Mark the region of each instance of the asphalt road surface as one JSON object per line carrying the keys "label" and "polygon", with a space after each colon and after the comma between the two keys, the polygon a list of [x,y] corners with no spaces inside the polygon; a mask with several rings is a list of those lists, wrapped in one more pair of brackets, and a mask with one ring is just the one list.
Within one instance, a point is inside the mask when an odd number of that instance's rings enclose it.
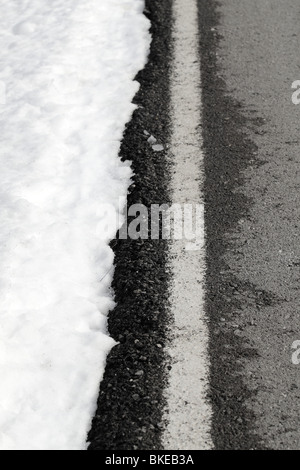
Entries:
{"label": "asphalt road surface", "polygon": [[[193,51],[198,69],[199,117],[197,148],[200,172],[198,201],[204,204],[205,249],[203,258],[199,258],[199,271],[205,273],[202,279],[203,302],[194,303],[200,292],[194,290],[193,308],[202,321],[199,327],[199,348],[204,359],[200,401],[196,403],[199,414],[198,425],[182,430],[182,443],[169,438],[173,409],[169,402],[168,388],[178,360],[169,353],[174,317],[170,303],[175,275],[169,265],[171,242],[164,240],[119,240],[112,242],[116,255],[116,271],[114,285],[118,305],[109,318],[110,334],[120,343],[111,351],[100,390],[98,408],[89,437],[90,449],[117,450],[162,449],[176,445],[178,449],[188,449],[189,442],[199,442],[199,448],[224,449],[300,449],[300,369],[295,342],[300,340],[300,161],[299,140],[300,106],[292,102],[292,83],[300,78],[300,1],[294,0],[186,0],[187,5],[197,7],[197,40]],[[174,112],[174,75],[176,56],[174,34],[177,18],[187,13],[178,0],[146,0],[146,14],[152,22],[152,47],[147,66],[137,78],[142,86],[134,101],[139,105],[125,133],[120,157],[132,161],[135,177],[128,199],[129,204],[140,202],[146,205],[176,202],[172,189],[172,138],[179,117]],[[155,136],[165,147],[164,152],[153,152],[145,139],[145,130]],[[192,76],[189,84],[181,84],[187,89],[196,85]],[[187,180],[181,177],[182,189],[186,188]],[[187,126],[186,144],[191,143]],[[188,318],[182,306],[182,318]]]}

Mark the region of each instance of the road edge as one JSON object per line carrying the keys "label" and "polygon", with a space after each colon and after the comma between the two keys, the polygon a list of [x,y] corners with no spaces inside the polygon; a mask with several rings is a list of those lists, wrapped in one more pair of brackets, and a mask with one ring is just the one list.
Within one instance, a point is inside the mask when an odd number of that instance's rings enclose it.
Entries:
{"label": "road edge", "polygon": [[[118,343],[108,355],[104,376],[100,386],[97,410],[88,437],[89,445],[88,450],[152,450],[161,449],[162,418],[164,403],[163,390],[167,374],[164,347],[166,336],[167,313],[166,308],[168,300],[167,241],[159,240],[116,240],[111,243],[115,254],[115,272],[112,286],[117,304],[116,308],[108,314],[108,332]],[[145,0],[145,14],[151,21],[152,44],[147,66],[135,77],[141,86],[133,102],[138,106],[126,128],[120,152],[120,159],[130,161],[134,174],[133,183],[129,190],[127,206],[139,203],[149,208],[151,204],[161,204],[169,202],[167,151],[155,152],[145,138],[144,130],[148,132],[163,144],[169,142],[169,97],[171,15],[172,0]]]}

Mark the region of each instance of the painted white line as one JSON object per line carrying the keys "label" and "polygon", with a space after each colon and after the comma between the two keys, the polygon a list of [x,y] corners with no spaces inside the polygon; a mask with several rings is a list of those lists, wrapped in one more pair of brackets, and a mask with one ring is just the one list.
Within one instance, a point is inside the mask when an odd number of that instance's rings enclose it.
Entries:
{"label": "painted white line", "polygon": [[[204,312],[203,285],[205,269],[204,222],[202,218],[202,229],[197,251],[186,251],[187,240],[173,240],[170,244],[170,268],[173,274],[173,282],[171,288],[172,335],[168,351],[172,359],[172,367],[169,378],[169,386],[165,393],[168,403],[165,418],[168,422],[163,438],[163,449],[183,450],[211,449],[213,446],[210,433],[212,412],[207,398],[209,366],[208,351],[208,333],[207,320]],[[201,110],[200,63],[198,52],[199,39],[196,0],[174,0],[174,63],[171,84],[171,102],[173,123],[170,158],[172,159],[172,200],[174,204],[203,204],[201,189],[203,178],[203,159],[201,133]]]}

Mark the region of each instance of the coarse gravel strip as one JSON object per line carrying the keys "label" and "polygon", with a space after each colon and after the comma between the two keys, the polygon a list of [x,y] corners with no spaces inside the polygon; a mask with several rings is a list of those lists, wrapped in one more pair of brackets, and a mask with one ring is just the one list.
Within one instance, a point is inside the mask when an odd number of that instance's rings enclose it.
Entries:
{"label": "coarse gravel strip", "polygon": [[[129,240],[114,240],[111,244],[115,253],[115,271],[113,285],[117,306],[109,314],[108,323],[109,333],[118,343],[112,350],[107,359],[105,374],[101,383],[97,410],[88,436],[89,450],[154,450],[162,448],[161,439],[164,402],[163,392],[167,375],[164,347],[166,339],[168,290],[167,253],[167,241],[159,240]],[[141,87],[134,100],[138,107],[126,129],[120,152],[121,159],[131,161],[134,174],[133,182],[128,195],[128,206],[139,203],[148,207],[152,204],[161,204],[169,202],[168,182],[169,178],[166,145],[169,140],[169,85],[171,49],[172,0],[145,0],[145,14],[151,21],[152,44],[148,64],[136,77]],[[154,136],[164,147],[164,151],[154,151],[147,141],[144,131]]]}

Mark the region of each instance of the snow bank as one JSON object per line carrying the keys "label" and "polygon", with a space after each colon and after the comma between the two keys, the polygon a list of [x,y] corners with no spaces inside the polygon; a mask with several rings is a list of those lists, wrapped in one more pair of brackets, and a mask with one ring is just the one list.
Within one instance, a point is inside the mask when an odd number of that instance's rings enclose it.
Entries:
{"label": "snow bank", "polygon": [[144,0],[0,0],[0,294],[0,449],[86,449],[86,437],[96,405],[99,384],[103,374],[107,354],[114,344],[106,330],[106,315],[114,303],[110,287],[113,271],[113,253],[107,244],[115,229],[109,214],[102,213],[101,204],[112,204],[118,211],[119,197],[125,196],[130,182],[131,168],[118,159],[118,152],[125,124],[130,119],[134,106],[130,103],[139,86],[133,80],[137,72],[145,65],[150,41],[148,21],[143,15]]}

